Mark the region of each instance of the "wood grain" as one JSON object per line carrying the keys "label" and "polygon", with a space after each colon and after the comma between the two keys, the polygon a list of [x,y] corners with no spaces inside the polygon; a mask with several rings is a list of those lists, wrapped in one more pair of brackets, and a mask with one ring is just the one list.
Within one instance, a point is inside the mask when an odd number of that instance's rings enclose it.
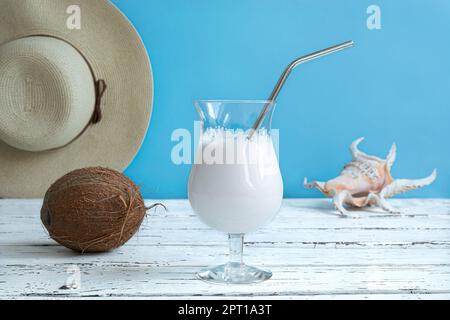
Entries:
{"label": "wood grain", "polygon": [[[195,272],[203,267],[225,262],[227,257],[226,236],[204,226],[192,212],[186,200],[164,200],[170,211],[152,210],[138,235],[125,246],[114,252],[92,255],[78,255],[54,243],[47,235],[39,220],[40,200],[0,200],[0,299],[43,299],[76,298],[117,299],[121,298],[146,299],[178,298],[239,299],[247,298],[310,299],[450,299],[450,199],[424,200],[393,200],[392,205],[401,208],[402,214],[393,215],[378,211],[352,211],[347,218],[338,217],[328,200],[294,199],[286,200],[278,217],[268,226],[246,237],[246,262],[271,269],[274,273],[274,278],[265,283],[251,286],[220,286],[207,284],[195,279]],[[75,290],[60,289],[70,275],[67,271],[74,267],[80,269],[81,287]]]}

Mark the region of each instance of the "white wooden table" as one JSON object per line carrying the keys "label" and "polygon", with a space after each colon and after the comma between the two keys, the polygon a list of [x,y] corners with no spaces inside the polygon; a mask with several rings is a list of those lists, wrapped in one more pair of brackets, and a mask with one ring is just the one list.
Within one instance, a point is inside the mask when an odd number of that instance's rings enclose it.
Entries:
{"label": "white wooden table", "polygon": [[[239,286],[210,285],[195,279],[195,272],[205,266],[225,262],[227,258],[226,236],[204,226],[193,213],[185,200],[165,200],[170,212],[152,211],[138,235],[118,251],[102,254],[79,255],[56,244],[47,235],[39,220],[41,200],[0,200],[0,299],[111,298],[153,299],[226,298],[331,299],[375,299],[382,298],[405,299],[450,299],[450,200],[392,200],[393,205],[401,208],[402,215],[392,215],[377,211],[352,211],[348,218],[340,218],[333,210],[330,200],[286,200],[278,218],[269,226],[246,238],[246,262],[271,269],[274,273],[273,279],[262,284]],[[80,289],[62,289],[73,270],[80,270]]]}

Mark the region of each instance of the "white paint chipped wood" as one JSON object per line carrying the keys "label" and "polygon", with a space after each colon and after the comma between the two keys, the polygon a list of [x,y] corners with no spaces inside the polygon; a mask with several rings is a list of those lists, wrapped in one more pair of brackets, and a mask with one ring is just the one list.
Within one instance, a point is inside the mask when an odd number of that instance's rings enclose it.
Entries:
{"label": "white paint chipped wood", "polygon": [[[402,214],[393,215],[378,211],[352,211],[347,218],[341,218],[334,211],[328,200],[286,200],[279,215],[271,225],[246,238],[246,262],[269,268],[275,273],[273,279],[262,284],[247,286],[226,286],[210,285],[195,279],[195,272],[205,266],[225,262],[227,257],[226,236],[204,226],[193,213],[185,200],[164,201],[170,212],[152,211],[137,236],[125,246],[113,252],[102,254],[78,255],[54,243],[47,235],[39,220],[41,200],[0,200],[0,299],[24,299],[37,298],[50,299],[67,298],[84,299],[88,298],[111,299],[125,298],[152,299],[228,298],[233,299],[256,298],[267,299],[450,299],[450,200],[393,200],[392,205],[401,208]],[[74,290],[61,290],[69,275],[66,270],[75,265],[81,272],[81,288]]]}

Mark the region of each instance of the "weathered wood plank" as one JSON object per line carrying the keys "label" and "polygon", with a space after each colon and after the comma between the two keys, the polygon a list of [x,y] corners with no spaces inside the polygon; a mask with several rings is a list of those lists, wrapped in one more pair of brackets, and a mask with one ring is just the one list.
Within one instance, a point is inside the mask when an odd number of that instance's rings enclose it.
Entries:
{"label": "weathered wood plank", "polygon": [[[450,294],[450,266],[379,267],[375,266],[353,267],[320,266],[316,267],[272,267],[274,274],[273,279],[262,284],[239,286],[220,286],[207,284],[195,279],[195,273],[200,266],[173,267],[126,263],[127,264],[79,265],[81,273],[81,290],[61,290],[68,276],[67,269],[71,265],[10,265],[0,266],[0,296],[51,296],[55,297],[72,296],[111,297],[206,296],[282,296],[366,294]],[[13,281],[3,281],[5,273]]]}
{"label": "weathered wood plank", "polygon": [[273,300],[403,300],[450,300],[450,293],[442,293],[438,294],[434,293],[420,294],[378,294],[372,293],[370,294],[338,294],[326,295],[318,294],[314,295],[280,296],[223,296],[219,297],[209,296],[178,296],[174,297],[166,296],[148,297],[144,296],[124,297],[117,296],[101,297],[95,297],[71,296],[67,297],[63,296],[58,298],[58,296],[22,296],[6,297],[1,299],[14,300],[33,300],[37,298],[44,300],[57,300],[61,299],[82,300],[120,300],[125,298],[135,300],[196,300],[200,299],[205,300],[216,300],[218,299],[227,301],[256,300],[260,301]]}
{"label": "weathered wood plank", "polygon": [[[78,264],[88,263],[93,264],[114,263],[142,263],[157,266],[161,265],[172,266],[210,265],[210,264],[226,262],[227,256],[227,245],[224,241],[220,246],[175,246],[163,245],[141,246],[126,246],[110,253],[80,255],[58,245],[40,246],[1,246],[0,264],[24,264],[28,265],[57,263],[62,264]],[[450,265],[450,250],[438,248],[394,248],[390,249],[380,248],[319,248],[285,247],[275,249],[271,246],[260,247],[256,246],[245,246],[245,259],[248,263],[260,265],[267,264],[274,266],[296,266],[301,267],[331,265],[340,266],[353,266],[438,265]]]}
{"label": "weathered wood plank", "polygon": [[[379,212],[375,213],[359,212],[352,213],[348,218],[341,218],[335,214],[319,213],[311,212],[308,208],[314,206],[305,206],[303,202],[312,203],[318,207],[328,204],[327,200],[304,200],[295,202],[287,200],[283,209],[275,220],[267,227],[256,233],[247,236],[247,241],[261,245],[268,244],[299,244],[307,247],[314,246],[384,246],[388,245],[399,246],[424,246],[429,247],[434,245],[448,247],[450,243],[450,220],[448,200],[422,200],[423,205],[433,209],[424,214],[411,213],[402,215],[388,215]],[[192,214],[187,201],[172,201],[167,201],[169,208],[176,208],[167,213],[160,211],[151,213],[136,238],[131,241],[132,245],[149,245],[161,243],[176,245],[221,245],[225,236],[208,228],[202,224],[196,216]],[[15,212],[14,215],[2,215],[0,222],[0,244],[26,244],[30,239],[30,235],[36,236],[33,242],[51,243],[40,225],[39,216],[40,200],[33,200],[20,203],[17,207],[0,202],[1,206],[12,208],[6,212]],[[420,212],[424,207],[416,207],[414,212]],[[405,200],[410,204],[418,203],[411,200]],[[6,201],[13,204],[11,200]]]}
{"label": "weathered wood plank", "polygon": [[[327,299],[331,298],[358,299],[398,298],[405,299],[450,298],[450,200],[394,200],[393,205],[402,209],[402,215],[391,215],[378,211],[354,211],[346,218],[337,217],[328,200],[322,199],[286,200],[278,217],[267,227],[247,237],[246,259],[249,263],[270,267],[275,275],[270,282],[254,286],[212,286],[196,280],[193,274],[201,267],[225,261],[227,252],[225,236],[204,226],[192,212],[186,200],[165,200],[170,212],[152,212],[136,237],[128,245],[113,252],[99,255],[78,255],[55,244],[46,234],[39,220],[40,200],[0,200],[0,298],[118,298],[194,298],[199,296],[213,298],[246,298]],[[66,269],[73,265],[80,267],[83,287],[75,291],[59,290],[67,277]]]}
{"label": "weathered wood plank", "polygon": [[[382,247],[391,246],[400,247],[423,246],[428,247],[437,246],[450,247],[450,231],[440,230],[431,232],[427,231],[416,231],[411,233],[399,231],[352,231],[346,230],[333,232],[322,230],[315,230],[303,231],[302,230],[290,232],[287,231],[279,232],[274,231],[254,234],[246,236],[246,240],[249,244],[262,245],[274,245],[278,246],[291,245],[307,247],[317,247],[321,246],[334,247]],[[130,245],[140,245],[145,246],[158,244],[191,246],[218,245],[222,245],[226,236],[210,230],[190,232],[184,231],[182,232],[170,231],[148,235],[141,234],[136,238],[130,241]],[[30,244],[34,241],[44,244],[49,244],[53,243],[43,232],[40,236],[34,239],[29,237],[29,233],[21,234],[15,233],[13,238],[11,235],[2,239],[2,245],[23,245]],[[205,239],[199,239],[199,235]]]}
{"label": "weathered wood plank", "polygon": [[[450,215],[450,199],[395,199],[389,200],[392,205],[400,210],[404,216]],[[287,216],[297,216],[299,212],[309,212],[311,217],[337,216],[329,199],[285,199],[281,212]],[[42,203],[41,199],[24,200],[2,199],[0,202],[0,207],[1,217],[13,216],[25,220],[31,217],[38,216]],[[161,215],[184,216],[188,215],[195,216],[186,200],[154,200],[147,200],[146,203],[151,204],[157,202],[163,202],[169,207],[169,213],[165,213],[160,210],[157,212]],[[379,216],[396,218],[396,214],[388,214],[378,209],[366,209],[364,210],[351,210],[351,218],[381,217]]]}

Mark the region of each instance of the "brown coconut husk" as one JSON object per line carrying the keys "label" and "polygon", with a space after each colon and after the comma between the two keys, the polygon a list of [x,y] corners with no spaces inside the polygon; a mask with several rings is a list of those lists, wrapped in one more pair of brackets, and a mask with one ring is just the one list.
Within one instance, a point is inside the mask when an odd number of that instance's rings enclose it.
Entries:
{"label": "brown coconut husk", "polygon": [[99,252],[108,251],[119,247],[126,243],[138,230],[146,214],[146,210],[143,199],[137,186],[129,179],[117,171],[99,167],[76,170],[62,177],[53,184],[46,193],[41,211],[41,219],[51,238],[63,246],[79,252]]}

